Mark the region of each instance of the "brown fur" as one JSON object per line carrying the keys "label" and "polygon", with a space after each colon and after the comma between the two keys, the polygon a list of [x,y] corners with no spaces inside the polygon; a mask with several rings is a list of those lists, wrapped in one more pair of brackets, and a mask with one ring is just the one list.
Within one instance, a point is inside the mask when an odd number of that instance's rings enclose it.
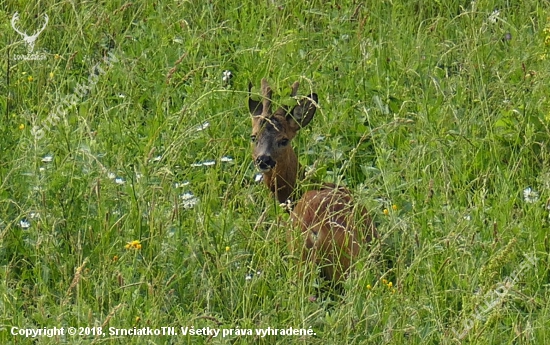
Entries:
{"label": "brown fur", "polygon": [[[291,213],[291,218],[294,228],[299,227],[302,233],[302,262],[312,261],[320,266],[322,276],[328,280],[337,283],[345,279],[349,270],[362,247],[378,235],[372,221],[363,207],[355,207],[351,195],[347,189],[333,186],[326,186],[318,190],[313,190],[304,194]],[[295,198],[294,194],[299,167],[298,159],[290,144],[299,129],[307,125],[312,119],[317,107],[317,94],[312,94],[299,101],[297,105],[291,109],[284,107],[278,108],[275,112],[271,112],[271,90],[266,80],[262,78],[262,102],[249,99],[249,108],[252,115],[252,135],[253,157],[255,164],[261,168],[266,186],[272,191],[279,202]],[[295,97],[298,87],[298,81],[292,85],[291,96]],[[289,245],[293,251],[292,233],[288,233]]]}
{"label": "brown fur", "polygon": [[[348,190],[344,188],[324,188],[306,192],[297,204],[291,213],[291,217],[293,225],[300,228],[305,239],[305,245],[302,250],[302,261],[306,262],[310,260],[320,265],[321,275],[325,278],[336,283],[344,280],[354,260],[359,255],[362,245],[370,242],[377,235],[374,225],[365,208],[359,207],[357,211],[360,214],[355,214],[353,200]],[[358,220],[362,224],[357,224]]]}
{"label": "brown fur", "polygon": [[[276,159],[277,163],[273,169],[263,173],[263,179],[265,184],[274,194],[279,202],[284,202],[290,198],[296,184],[298,169],[298,162],[296,154],[290,145],[286,146],[275,151],[273,155]],[[284,117],[280,112],[275,112],[270,118],[265,119],[261,116],[252,117],[252,135],[257,137],[261,136],[265,121],[280,122],[280,130],[275,132],[275,136],[272,140],[276,142],[285,139],[290,141],[294,137],[295,133],[291,136],[287,134],[293,132]],[[256,160],[259,155],[259,150],[260,146],[256,145],[253,152],[253,159]]]}

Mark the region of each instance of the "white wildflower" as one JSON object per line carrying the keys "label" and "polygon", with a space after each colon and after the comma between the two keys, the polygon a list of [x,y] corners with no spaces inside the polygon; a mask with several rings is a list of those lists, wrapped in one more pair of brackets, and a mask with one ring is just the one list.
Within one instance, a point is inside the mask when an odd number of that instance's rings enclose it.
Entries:
{"label": "white wildflower", "polygon": [[20,227],[24,229],[28,229],[30,226],[30,221],[29,223],[26,219],[22,219],[21,221],[20,219]]}
{"label": "white wildflower", "polygon": [[222,81],[225,83],[230,82],[228,81],[232,78],[232,74],[231,72],[232,71],[226,70],[224,71],[223,72],[222,77]]}
{"label": "white wildflower", "polygon": [[210,160],[212,161],[206,161],[202,162],[194,163],[191,164],[191,167],[210,166],[214,165],[216,163],[215,160]]}
{"label": "white wildflower", "polygon": [[180,194],[180,199],[184,200],[185,201],[190,200],[196,197],[190,192],[187,192],[185,193],[181,195]]}
{"label": "white wildflower", "polygon": [[284,203],[280,203],[279,206],[283,208],[285,211],[290,212],[292,211],[294,206],[293,202],[289,199],[287,199]]}
{"label": "white wildflower", "polygon": [[188,209],[192,208],[197,204],[199,200],[190,192],[187,192],[179,196],[182,201],[182,206],[183,208]]}
{"label": "white wildflower", "polygon": [[500,11],[497,9],[495,9],[491,14],[488,19],[490,23],[494,24],[495,23],[496,23],[499,18]]}
{"label": "white wildflower", "polygon": [[325,136],[320,134],[315,136],[314,137],[313,139],[317,142],[320,142],[325,140]]}
{"label": "white wildflower", "polygon": [[523,190],[524,200],[527,203],[534,203],[538,201],[539,197],[539,196],[538,192],[534,191],[531,187],[527,187],[527,188]]}
{"label": "white wildflower", "polygon": [[189,181],[185,181],[180,183],[178,182],[177,181],[174,185],[175,188],[181,188],[190,184]]}
{"label": "white wildflower", "polygon": [[210,123],[209,122],[205,122],[200,125],[199,124],[196,128],[196,131],[202,131],[209,127],[210,125]]}
{"label": "white wildflower", "polygon": [[233,161],[233,158],[227,156],[223,156],[220,160],[222,162],[229,162]]}
{"label": "white wildflower", "polygon": [[115,177],[115,183],[121,185],[123,185],[125,183],[124,179],[120,178],[121,177],[117,177],[116,179]]}
{"label": "white wildflower", "polygon": [[48,163],[53,161],[53,156],[51,155],[47,155],[45,156],[40,160],[44,163]]}

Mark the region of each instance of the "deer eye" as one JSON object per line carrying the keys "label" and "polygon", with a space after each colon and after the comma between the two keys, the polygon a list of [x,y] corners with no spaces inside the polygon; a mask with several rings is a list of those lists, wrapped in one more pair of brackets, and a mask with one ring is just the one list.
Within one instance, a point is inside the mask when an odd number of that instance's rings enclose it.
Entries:
{"label": "deer eye", "polygon": [[289,140],[285,138],[286,139],[283,139],[278,142],[278,146],[281,147],[287,146],[289,142]]}
{"label": "deer eye", "polygon": [[252,143],[256,142],[257,137],[255,136],[257,135],[251,135],[250,138],[251,142],[254,142]]}

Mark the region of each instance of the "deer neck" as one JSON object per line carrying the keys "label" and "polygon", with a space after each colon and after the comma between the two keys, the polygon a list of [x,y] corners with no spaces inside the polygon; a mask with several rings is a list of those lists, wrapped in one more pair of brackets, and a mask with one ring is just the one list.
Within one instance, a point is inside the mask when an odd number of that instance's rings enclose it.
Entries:
{"label": "deer neck", "polygon": [[286,159],[282,160],[279,160],[273,169],[263,174],[263,177],[266,185],[271,191],[279,202],[283,203],[290,199],[292,200],[294,196],[292,195],[295,189],[298,170],[298,161],[295,153],[289,146],[289,153],[285,155]]}

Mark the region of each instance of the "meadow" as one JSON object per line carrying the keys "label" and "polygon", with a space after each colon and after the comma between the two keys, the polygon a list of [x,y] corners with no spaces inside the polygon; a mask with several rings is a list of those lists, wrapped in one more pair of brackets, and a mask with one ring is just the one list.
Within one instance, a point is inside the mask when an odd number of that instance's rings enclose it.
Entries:
{"label": "meadow", "polygon": [[[429,1],[425,0],[341,1],[248,0],[206,1],[6,1],[0,10],[0,343],[23,344],[146,344],[550,344],[549,226],[550,216],[550,4],[546,1]],[[250,116],[247,105],[249,81],[256,87],[265,76],[274,88],[274,104],[291,104],[290,84],[300,80],[299,96],[317,92],[320,106],[311,124],[292,142],[311,181],[345,184],[374,217],[381,237],[371,252],[362,255],[342,294],[316,294],[319,279],[298,280],[295,259],[287,250],[285,233],[288,216],[257,179],[250,148]],[[13,329],[75,328],[83,334],[27,338]],[[178,335],[110,335],[110,329],[174,328]],[[312,331],[306,335],[256,335],[256,330],[292,328]],[[231,330],[231,334],[182,335],[183,328]],[[44,26],[46,13],[49,21],[32,46],[13,27],[30,35]]]}

